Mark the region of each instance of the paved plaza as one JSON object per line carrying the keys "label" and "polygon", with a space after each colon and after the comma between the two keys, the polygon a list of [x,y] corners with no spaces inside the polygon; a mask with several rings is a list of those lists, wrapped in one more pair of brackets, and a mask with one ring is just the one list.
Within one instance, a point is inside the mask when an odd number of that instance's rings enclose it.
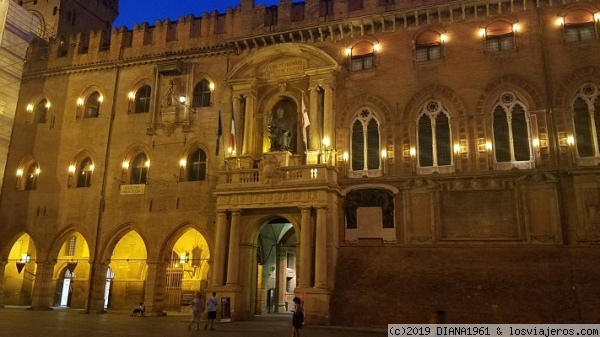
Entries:
{"label": "paved plaza", "polygon": [[[82,314],[81,310],[71,309],[57,309],[50,311],[29,311],[22,308],[5,307],[0,309],[0,337],[97,337],[103,336],[128,337],[205,336],[220,337],[286,337],[291,335],[291,315],[274,315],[259,317],[253,321],[226,323],[216,323],[214,331],[187,329],[191,316],[177,313],[170,313],[165,317],[130,317],[128,312],[110,312],[106,314]],[[363,337],[386,336],[385,329],[352,329],[341,327],[319,327],[307,326],[301,332],[302,337]]]}

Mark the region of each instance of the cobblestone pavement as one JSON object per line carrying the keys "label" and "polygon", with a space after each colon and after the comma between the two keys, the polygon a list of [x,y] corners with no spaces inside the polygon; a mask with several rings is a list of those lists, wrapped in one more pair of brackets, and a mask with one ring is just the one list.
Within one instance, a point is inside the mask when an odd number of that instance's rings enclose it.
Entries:
{"label": "cobblestone pavement", "polygon": [[[215,323],[215,330],[203,331],[203,324],[199,325],[201,330],[187,329],[191,316],[174,313],[170,313],[164,317],[130,317],[128,312],[110,312],[106,314],[83,314],[80,310],[72,309],[57,309],[50,311],[29,311],[22,308],[0,308],[0,337],[98,337],[102,336],[129,337],[205,336],[218,337],[287,337],[291,335],[291,317],[287,315],[275,315],[264,317],[258,317],[253,321],[226,323]],[[301,330],[301,337],[364,337],[387,336],[386,330],[381,329],[353,329],[341,327],[318,327],[308,326]]]}

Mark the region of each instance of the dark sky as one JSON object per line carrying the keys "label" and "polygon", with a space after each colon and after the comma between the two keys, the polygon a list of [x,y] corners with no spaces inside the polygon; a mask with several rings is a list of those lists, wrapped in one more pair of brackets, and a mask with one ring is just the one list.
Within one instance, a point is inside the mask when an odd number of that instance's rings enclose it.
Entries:
{"label": "dark sky", "polygon": [[[119,15],[115,21],[114,26],[119,27],[124,25],[131,29],[135,23],[140,24],[144,22],[154,25],[157,20],[163,20],[168,18],[174,21],[180,17],[184,17],[193,13],[195,17],[201,17],[203,12],[209,12],[216,9],[220,13],[225,13],[227,7],[233,8],[239,5],[239,0],[136,0],[119,0]],[[255,0],[255,6],[262,4],[269,5],[277,4],[278,0]]]}

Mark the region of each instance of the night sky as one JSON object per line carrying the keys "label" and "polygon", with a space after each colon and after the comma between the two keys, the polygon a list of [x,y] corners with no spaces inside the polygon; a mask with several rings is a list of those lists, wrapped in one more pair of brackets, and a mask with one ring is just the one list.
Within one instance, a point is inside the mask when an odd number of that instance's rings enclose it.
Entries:
{"label": "night sky", "polygon": [[[136,0],[119,0],[119,14],[114,23],[114,27],[120,27],[124,25],[131,29],[135,23],[140,24],[144,22],[154,25],[157,20],[163,20],[168,18],[174,21],[180,17],[184,17],[191,14],[197,17],[201,17],[203,12],[209,12],[216,9],[220,13],[225,13],[227,7],[233,8],[239,5],[239,0],[222,0],[218,1],[212,0],[148,0],[144,1]],[[278,0],[255,0],[255,6],[262,4],[269,5],[277,4]]]}

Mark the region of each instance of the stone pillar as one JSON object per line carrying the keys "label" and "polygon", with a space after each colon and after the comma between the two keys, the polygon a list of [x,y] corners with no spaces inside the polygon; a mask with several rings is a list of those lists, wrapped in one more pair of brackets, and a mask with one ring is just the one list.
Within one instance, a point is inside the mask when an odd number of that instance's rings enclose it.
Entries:
{"label": "stone pillar", "polygon": [[212,286],[222,286],[224,282],[224,270],[226,253],[227,241],[227,215],[226,211],[218,210],[217,212],[216,233],[215,252],[213,269],[212,276]]}
{"label": "stone pillar", "polygon": [[312,85],[309,89],[310,96],[309,99],[309,113],[310,125],[308,126],[309,134],[308,142],[309,150],[319,150],[321,143],[320,135],[321,123],[319,116],[318,101],[318,95],[319,87],[316,85]]}
{"label": "stone pillar", "polygon": [[301,208],[301,224],[300,233],[299,274],[299,279],[298,288],[306,288],[311,286],[311,272],[312,268],[311,263],[311,236],[312,230],[311,211],[309,207]]}
{"label": "stone pillar", "polygon": [[243,145],[242,154],[252,154],[256,151],[255,146],[255,133],[257,133],[257,130],[255,130],[254,121],[254,109],[255,101],[254,96],[250,95],[245,96],[246,101],[244,115],[244,124]]}
{"label": "stone pillar", "polygon": [[323,139],[329,139],[330,143],[330,146],[334,146],[334,141],[333,137],[335,124],[334,121],[334,115],[333,108],[334,104],[333,99],[333,87],[328,84],[323,85],[324,95],[324,103],[323,126]]}
{"label": "stone pillar", "polygon": [[105,312],[104,307],[104,301],[106,282],[106,276],[108,268],[108,265],[104,263],[92,262],[90,268],[91,268],[90,281],[90,287],[88,290],[88,300],[86,306],[86,313],[101,313]]}
{"label": "stone pillar", "polygon": [[164,306],[164,291],[166,279],[165,277],[166,273],[166,263],[162,261],[157,262],[147,262],[148,267],[146,280],[144,302],[146,305],[146,314],[153,316],[163,316],[167,314],[163,312]]}
{"label": "stone pillar", "polygon": [[286,292],[287,258],[287,252],[283,247],[278,245],[276,248],[276,253],[277,261],[276,259],[277,267],[276,283],[277,297],[277,304],[275,308],[275,312],[285,312],[285,296]]}
{"label": "stone pillar", "polygon": [[[31,303],[31,310],[51,310],[50,305],[53,299],[54,290],[53,275],[55,262],[38,261],[35,276],[35,282],[33,287]],[[26,272],[27,267],[26,265],[22,272],[22,274]]]}
{"label": "stone pillar", "polygon": [[325,289],[327,288],[327,246],[326,248],[327,240],[327,233],[326,222],[327,210],[325,207],[317,208],[317,221],[315,233],[315,283],[314,287]]}
{"label": "stone pillar", "polygon": [[231,221],[229,241],[229,247],[227,275],[227,285],[236,286],[238,285],[239,263],[239,246],[240,238],[239,240],[241,210],[231,210]]}
{"label": "stone pillar", "polygon": [[4,307],[5,302],[4,291],[4,287],[6,280],[4,274],[5,276],[5,270],[7,263],[7,261],[0,261],[0,308]]}
{"label": "stone pillar", "polygon": [[233,104],[233,113],[235,117],[235,124],[236,130],[234,130],[234,133],[236,137],[235,142],[235,147],[231,150],[233,150],[232,155],[236,155],[238,154],[240,149],[237,148],[239,141],[239,139],[243,139],[245,136],[245,134],[239,134],[238,129],[239,131],[239,125],[238,123],[243,119],[239,118],[245,113],[241,110],[241,100],[244,99],[240,96],[234,96],[232,104]]}

